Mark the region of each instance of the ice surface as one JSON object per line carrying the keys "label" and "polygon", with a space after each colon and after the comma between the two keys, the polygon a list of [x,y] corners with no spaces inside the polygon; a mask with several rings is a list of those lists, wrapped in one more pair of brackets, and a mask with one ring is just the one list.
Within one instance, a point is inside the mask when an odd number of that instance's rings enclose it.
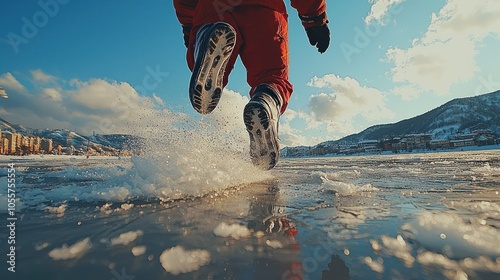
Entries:
{"label": "ice surface", "polygon": [[[352,279],[500,279],[500,253],[498,249],[500,230],[499,153],[495,151],[294,159],[284,159],[269,173],[242,168],[249,156],[228,145],[228,153],[216,156],[227,159],[233,167],[211,164],[220,160],[193,161],[188,147],[189,139],[197,139],[199,135],[179,141],[160,137],[142,157],[114,158],[55,157],[51,160],[46,157],[17,162],[19,169],[16,234],[16,254],[22,257],[22,266],[30,268],[15,272],[21,279],[36,279],[40,274],[52,279],[132,279],[238,279],[248,277],[259,279],[321,279],[325,275],[336,275],[341,270]],[[278,231],[278,221],[294,226],[295,232]],[[199,131],[209,136],[213,131],[207,126],[211,120],[203,119],[204,128]],[[176,135],[199,130],[178,125]],[[200,150],[215,148],[209,144]],[[268,230],[274,220],[274,230]],[[101,246],[91,245],[100,240]]]}
{"label": "ice surface", "polygon": [[56,248],[50,251],[49,254],[50,257],[55,260],[64,260],[78,258],[82,257],[86,252],[92,248],[92,245],[90,241],[90,238],[86,238],[73,244],[74,245],[69,246],[65,244],[60,248]]}
{"label": "ice surface", "polygon": [[197,270],[202,266],[207,265],[210,261],[210,253],[206,250],[186,250],[181,246],[177,246],[166,250],[160,255],[160,261],[164,269],[168,272],[172,273],[173,275],[177,275],[181,273],[186,273]]}

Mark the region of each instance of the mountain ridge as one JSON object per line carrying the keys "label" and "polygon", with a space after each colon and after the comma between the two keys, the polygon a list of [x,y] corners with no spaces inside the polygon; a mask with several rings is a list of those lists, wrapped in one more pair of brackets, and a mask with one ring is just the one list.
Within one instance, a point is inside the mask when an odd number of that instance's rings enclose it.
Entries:
{"label": "mountain ridge", "polygon": [[[457,98],[447,102],[440,106],[427,112],[412,118],[402,120],[395,123],[374,125],[358,133],[346,136],[338,140],[329,140],[313,146],[286,147],[282,149],[282,154],[286,155],[288,150],[299,149],[305,150],[317,147],[331,146],[343,144],[347,145],[366,140],[379,140],[400,137],[410,134],[430,134],[435,139],[450,139],[452,135],[468,133],[477,130],[487,130],[498,136],[500,132],[500,90],[494,92],[472,97]],[[76,150],[85,150],[88,146],[98,150],[113,151],[136,148],[141,138],[134,135],[118,134],[83,136],[67,129],[30,129],[18,124],[13,124],[0,117],[0,128],[4,131],[16,132],[26,135],[30,135],[53,140],[55,144],[67,147],[73,146]]]}
{"label": "mountain ridge", "polygon": [[430,134],[434,140],[443,139],[449,139],[454,135],[470,133],[477,130],[487,130],[492,132],[493,134],[500,135],[500,90],[494,92],[472,97],[457,98],[447,102],[440,106],[420,115],[394,123],[386,124],[380,124],[369,127],[358,133],[349,135],[338,140],[331,140],[323,142],[313,146],[285,147],[281,150],[284,151],[295,149],[310,149],[320,146],[328,146],[344,144],[353,144],[367,140],[380,140],[393,138],[411,134]]}

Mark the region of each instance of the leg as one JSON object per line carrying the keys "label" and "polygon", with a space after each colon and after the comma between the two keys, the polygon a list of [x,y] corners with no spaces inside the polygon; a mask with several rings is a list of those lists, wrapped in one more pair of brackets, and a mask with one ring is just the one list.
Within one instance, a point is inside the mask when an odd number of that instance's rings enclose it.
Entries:
{"label": "leg", "polygon": [[272,169],[278,162],[280,155],[280,149],[278,137],[278,129],[279,117],[285,110],[292,92],[292,86],[288,80],[288,36],[286,15],[264,7],[256,6],[250,6],[235,10],[235,17],[238,21],[239,27],[244,40],[240,52],[241,58],[247,70],[247,81],[252,88],[250,93],[251,99],[244,109],[244,121],[250,140],[250,155],[254,164],[261,169]]}
{"label": "leg", "polygon": [[280,95],[283,103],[281,105],[281,114],[285,111],[293,89],[291,84],[288,80],[289,53],[288,46],[288,30],[287,15],[261,6],[248,6],[235,9],[234,13],[238,24],[243,42],[240,52],[241,59],[247,70],[247,80],[252,89],[249,95],[253,96],[256,87],[262,84],[266,84],[276,89]]}
{"label": "leg", "polygon": [[[213,111],[217,105],[221,96],[223,88],[227,85],[229,74],[234,65],[238,52],[233,50],[238,47],[237,40],[237,32],[233,26],[237,25],[224,22],[214,22],[211,21],[200,26],[194,26],[193,30],[191,34],[187,57],[188,65],[192,71],[189,87],[189,92],[190,100],[195,110],[202,114],[207,114]],[[224,15],[229,19],[233,19],[228,12]],[[235,22],[232,20],[227,20],[230,22]]]}

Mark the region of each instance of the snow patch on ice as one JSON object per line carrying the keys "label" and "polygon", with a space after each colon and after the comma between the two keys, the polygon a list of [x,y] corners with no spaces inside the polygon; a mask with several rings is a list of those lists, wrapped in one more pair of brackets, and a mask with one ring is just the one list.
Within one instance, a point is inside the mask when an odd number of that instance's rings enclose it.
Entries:
{"label": "snow patch on ice", "polygon": [[66,204],[61,204],[61,205],[56,207],[51,206],[47,206],[46,208],[50,213],[55,214],[59,217],[63,217],[66,210],[67,206]]}
{"label": "snow patch on ice", "polygon": [[138,256],[143,255],[146,251],[146,246],[136,246],[132,248],[131,251],[134,256]]}
{"label": "snow patch on ice", "polygon": [[119,236],[111,239],[111,246],[120,245],[127,245],[134,241],[139,237],[143,235],[143,231],[141,230],[137,230],[135,231],[131,231],[120,234]]}
{"label": "snow patch on ice", "polygon": [[111,214],[114,211],[110,208],[112,204],[110,203],[106,203],[100,207],[100,212],[101,212],[107,215]]}
{"label": "snow patch on ice", "polygon": [[487,162],[481,167],[471,169],[476,173],[478,173],[484,176],[492,176],[500,174],[500,167],[493,167]]}
{"label": "snow patch on ice", "polygon": [[500,243],[500,232],[492,226],[485,224],[465,221],[459,216],[455,214],[426,212],[416,219],[403,225],[402,229],[405,231],[405,235],[426,247],[452,258],[457,258],[487,256],[496,257],[500,256],[500,246],[496,246]]}
{"label": "snow patch on ice", "polygon": [[265,236],[265,233],[262,231],[257,231],[254,235],[255,237],[259,239]]}
{"label": "snow patch on ice", "polygon": [[42,242],[44,243],[39,243],[35,244],[35,250],[38,251],[42,250],[46,248],[50,245],[48,242]]}
{"label": "snow patch on ice", "polygon": [[383,273],[384,269],[383,262],[381,259],[374,260],[370,257],[368,256],[363,259],[364,263],[368,265],[372,270],[378,273]]}
{"label": "snow patch on ice", "polygon": [[330,188],[337,192],[338,195],[353,195],[357,193],[364,192],[368,192],[379,191],[379,189],[375,187],[371,184],[357,185],[352,183],[348,183],[344,182],[331,180],[326,176],[321,176],[322,184],[324,186],[328,188]]}
{"label": "snow patch on ice", "polygon": [[164,250],[160,256],[160,261],[164,269],[168,272],[172,273],[173,275],[177,275],[182,273],[186,273],[198,270],[202,266],[207,265],[210,261],[210,253],[206,250],[186,250],[181,246],[177,246],[169,249]]}
{"label": "snow patch on ice", "polygon": [[56,248],[50,251],[48,254],[52,259],[57,260],[64,260],[78,258],[82,257],[92,246],[91,242],[89,237],[77,242],[69,247],[67,244],[63,244],[61,248]]}
{"label": "snow patch on ice", "polygon": [[267,245],[272,248],[277,249],[283,248],[284,247],[282,243],[278,240],[266,240],[266,245]]}
{"label": "snow patch on ice", "polygon": [[134,206],[134,204],[123,203],[120,207],[122,209],[126,211],[132,209]]}
{"label": "snow patch on ice", "polygon": [[354,169],[352,170],[345,170],[334,172],[326,172],[316,171],[311,174],[314,176],[325,177],[331,179],[351,178],[357,178],[361,176],[361,171],[359,171],[359,167],[354,167]]}
{"label": "snow patch on ice", "polygon": [[246,227],[238,224],[228,224],[224,222],[221,222],[213,231],[216,236],[225,237],[229,237],[229,236],[235,239],[246,238],[250,236],[251,234],[250,230]]}

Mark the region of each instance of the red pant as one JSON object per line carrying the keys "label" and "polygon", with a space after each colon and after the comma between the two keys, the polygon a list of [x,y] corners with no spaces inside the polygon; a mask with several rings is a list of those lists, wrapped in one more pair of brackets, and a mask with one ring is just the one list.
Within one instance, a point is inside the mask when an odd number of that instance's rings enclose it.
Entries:
{"label": "red pant", "polygon": [[196,33],[201,26],[206,23],[223,21],[231,25],[236,30],[236,45],[225,71],[224,86],[226,86],[228,81],[228,77],[233,67],[238,55],[239,55],[247,71],[247,82],[251,87],[250,96],[253,96],[255,87],[263,83],[269,84],[278,90],[284,102],[281,107],[284,113],[293,90],[292,86],[288,79],[289,72],[288,25],[286,13],[277,11],[263,6],[238,6],[222,13],[214,13],[208,10],[196,8],[193,18],[193,26],[190,36],[190,40],[187,55],[188,66],[192,70],[194,66],[194,45]]}

